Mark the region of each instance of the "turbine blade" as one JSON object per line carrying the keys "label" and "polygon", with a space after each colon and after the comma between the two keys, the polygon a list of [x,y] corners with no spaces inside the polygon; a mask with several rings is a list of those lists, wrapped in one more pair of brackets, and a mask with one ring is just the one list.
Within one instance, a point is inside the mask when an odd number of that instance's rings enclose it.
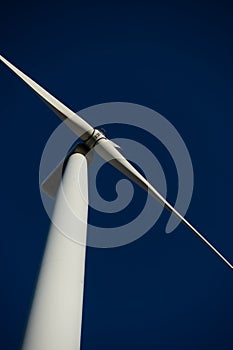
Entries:
{"label": "turbine blade", "polygon": [[106,139],[101,139],[98,143],[94,148],[99,155],[138,185],[159,201],[170,211],[179,219],[198,237],[210,248],[233,270],[233,267],[231,263],[205,238],[175,209],[147,180],[129,163],[126,159],[112,144],[110,140]]}
{"label": "turbine blade", "polygon": [[[162,196],[134,167],[130,164],[116,148],[110,140],[102,139],[94,147],[98,154],[107,161],[141,187],[151,195],[158,200],[179,219],[193,232],[210,248],[233,270],[233,267],[227,259],[205,238]],[[84,142],[93,135],[94,128],[53,96],[34,81],[9,62],[4,57],[0,55],[0,60],[7,66],[29,86],[62,120],[64,120],[68,127],[72,129]]]}
{"label": "turbine blade", "polygon": [[2,56],[0,54],[0,60],[28,85],[53,111],[62,120],[66,123],[68,127],[72,129],[75,133],[85,141],[93,132],[93,127],[91,126],[85,121],[48,92],[34,81],[22,72],[8,61]]}
{"label": "turbine blade", "polygon": [[54,198],[55,198],[60,184],[61,182],[63,170],[64,162],[63,160],[47,177],[40,185],[40,186],[44,193],[46,193],[49,197]]}

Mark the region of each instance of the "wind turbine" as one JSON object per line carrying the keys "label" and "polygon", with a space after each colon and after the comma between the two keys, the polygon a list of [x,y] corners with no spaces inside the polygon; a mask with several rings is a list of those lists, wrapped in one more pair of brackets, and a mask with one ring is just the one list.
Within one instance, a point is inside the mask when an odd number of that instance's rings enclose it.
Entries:
{"label": "wind turbine", "polygon": [[[116,145],[101,132],[90,125],[21,71],[0,55],[0,60],[25,82],[76,134],[84,142],[69,153],[60,186],[57,192],[56,203],[52,220],[56,225],[52,223],[44,256],[30,316],[23,346],[24,350],[76,350],[80,348],[84,280],[87,222],[88,196],[87,179],[88,157],[91,150],[95,150],[103,159],[111,164],[156,199],[170,211],[210,248],[233,270],[232,264],[203,236],[134,168],[118,150]],[[84,245],[73,242],[59,232],[59,226],[64,230],[79,230],[84,238]],[[68,201],[75,215],[81,219],[75,225],[71,219],[69,211],[65,209]],[[43,185],[44,190],[52,193],[56,192],[51,184],[52,175]]]}

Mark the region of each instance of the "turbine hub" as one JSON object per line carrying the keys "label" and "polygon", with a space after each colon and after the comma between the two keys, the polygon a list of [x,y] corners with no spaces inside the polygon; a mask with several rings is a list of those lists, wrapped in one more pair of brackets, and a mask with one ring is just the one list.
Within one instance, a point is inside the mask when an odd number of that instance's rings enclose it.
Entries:
{"label": "turbine hub", "polygon": [[106,139],[105,134],[98,130],[99,129],[94,129],[92,133],[87,140],[84,141],[86,142],[84,142],[86,146],[90,149],[94,148],[94,147],[98,141],[102,139]]}

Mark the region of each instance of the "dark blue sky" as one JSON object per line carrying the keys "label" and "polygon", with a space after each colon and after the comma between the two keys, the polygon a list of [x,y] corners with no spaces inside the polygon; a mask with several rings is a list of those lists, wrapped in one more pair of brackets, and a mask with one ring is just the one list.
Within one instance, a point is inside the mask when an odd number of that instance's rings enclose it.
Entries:
{"label": "dark blue sky", "polygon": [[[232,201],[233,192],[232,173],[233,57],[232,41],[233,33],[233,6],[229,1],[209,2],[201,1],[110,2],[68,1],[62,2],[7,2],[1,6],[0,23],[1,53],[75,110],[103,102],[122,101],[137,103],[150,107],[168,118],[181,134],[190,152],[194,167],[195,185],[193,197],[187,217],[233,262]],[[164,211],[156,226],[138,241],[124,247],[108,250],[88,248],[82,346],[83,350],[121,350],[220,349],[233,349],[233,300],[233,272],[184,227],[179,226],[172,235],[164,235],[168,214]],[[19,349],[22,340],[49,226],[49,220],[41,202],[38,184],[38,172],[40,159],[45,143],[59,121],[25,85],[1,65],[0,80],[1,140],[1,209],[0,260],[1,278],[0,301],[0,348],[6,350]],[[167,179],[171,196],[177,192],[174,168],[168,166]],[[161,151],[152,150],[165,165],[169,156]]]}

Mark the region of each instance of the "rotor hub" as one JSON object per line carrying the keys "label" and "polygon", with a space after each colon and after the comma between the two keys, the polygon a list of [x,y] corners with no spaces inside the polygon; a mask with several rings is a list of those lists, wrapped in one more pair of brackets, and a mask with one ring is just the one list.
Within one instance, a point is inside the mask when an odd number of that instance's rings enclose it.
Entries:
{"label": "rotor hub", "polygon": [[106,139],[105,134],[98,130],[99,129],[94,129],[92,133],[88,139],[84,142],[86,146],[90,149],[94,148],[97,142],[102,139]]}

